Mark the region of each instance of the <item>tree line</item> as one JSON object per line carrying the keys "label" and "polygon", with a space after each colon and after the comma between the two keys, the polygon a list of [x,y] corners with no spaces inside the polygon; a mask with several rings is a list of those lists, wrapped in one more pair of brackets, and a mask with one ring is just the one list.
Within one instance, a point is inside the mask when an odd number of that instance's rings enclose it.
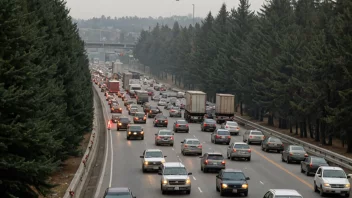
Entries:
{"label": "tree line", "polygon": [[84,44],[79,37],[77,25],[73,24],[63,0],[54,0],[50,1],[40,0],[27,1],[23,0],[2,0],[0,4],[0,104],[0,191],[1,197],[36,197],[47,194],[53,185],[48,182],[48,177],[58,170],[63,161],[70,156],[80,154],[78,147],[85,133],[92,129],[93,109],[93,102],[88,61],[84,48]]}
{"label": "tree line", "polygon": [[194,26],[180,26],[176,21],[171,29],[166,25],[158,25],[150,31],[142,31],[134,52],[135,57],[143,64],[150,67],[151,71],[162,78],[166,75],[172,75],[175,83],[182,84],[188,89],[199,89],[206,92],[210,100],[214,100],[215,93],[230,93],[236,95],[236,101],[239,105],[241,115],[245,112],[253,118],[263,121],[263,117],[268,117],[268,124],[274,125],[274,118],[279,119],[279,128],[290,128],[290,132],[303,137],[309,137],[324,145],[331,145],[334,136],[344,139],[348,145],[347,152],[352,152],[352,31],[352,0],[268,0],[257,13],[250,10],[249,0],[240,0],[239,7],[228,12],[225,4],[215,18],[210,12],[201,23]]}

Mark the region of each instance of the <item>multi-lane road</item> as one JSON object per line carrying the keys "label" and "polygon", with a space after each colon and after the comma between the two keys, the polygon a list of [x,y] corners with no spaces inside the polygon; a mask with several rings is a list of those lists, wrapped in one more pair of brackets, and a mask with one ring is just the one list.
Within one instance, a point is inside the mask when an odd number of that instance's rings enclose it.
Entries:
{"label": "multi-lane road", "polygon": [[[220,196],[215,187],[215,179],[216,173],[203,173],[200,169],[200,158],[197,156],[183,156],[180,151],[181,141],[186,138],[197,138],[202,142],[203,148],[203,154],[206,152],[221,152],[226,158],[226,153],[227,145],[216,145],[210,142],[210,136],[211,132],[200,132],[200,124],[189,124],[190,129],[190,133],[175,133],[175,143],[173,147],[167,146],[156,146],[154,143],[154,134],[162,128],[153,127],[152,122],[154,120],[149,118],[146,124],[142,124],[145,134],[144,140],[126,140],[126,131],[116,131],[116,125],[112,125],[111,131],[107,131],[107,137],[106,146],[108,150],[106,157],[104,157],[104,166],[98,186],[97,191],[94,197],[103,197],[104,192],[107,187],[130,187],[135,195],[140,198],[149,198],[175,196],[184,196],[197,198],[202,197],[214,198]],[[270,189],[276,188],[285,189],[296,189],[306,198],[310,198],[321,197],[313,191],[313,176],[308,177],[301,173],[299,164],[288,164],[281,162],[281,155],[278,153],[267,153],[261,150],[259,145],[250,145],[252,152],[252,158],[250,162],[246,161],[236,161],[226,160],[226,167],[231,168],[242,169],[249,178],[249,193],[248,197],[255,198],[263,197],[266,192]],[[140,157],[145,149],[151,148],[157,148],[162,150],[163,154],[167,156],[166,161],[171,162],[182,162],[186,167],[188,171],[193,173],[192,178],[192,191],[190,195],[162,195],[160,189],[160,180],[161,176],[156,173],[143,173],[141,169],[142,164]],[[102,93],[99,94],[104,104],[103,111],[107,123],[111,116],[109,108]],[[232,141],[241,142],[243,133],[245,129],[241,129],[239,136],[232,136]],[[173,122],[181,118],[168,118],[169,122],[168,129],[172,129]],[[128,112],[124,108],[123,115],[128,116]],[[165,116],[168,112],[161,107]],[[156,103],[151,101],[151,104],[156,105]],[[118,100],[122,105],[122,100]]]}

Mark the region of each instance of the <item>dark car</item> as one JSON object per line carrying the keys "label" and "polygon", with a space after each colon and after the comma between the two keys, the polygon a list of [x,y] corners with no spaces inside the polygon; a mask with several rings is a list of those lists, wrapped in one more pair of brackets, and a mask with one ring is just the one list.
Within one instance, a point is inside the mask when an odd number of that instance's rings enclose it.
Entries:
{"label": "dark car", "polygon": [[122,108],[118,105],[113,105],[111,108],[111,113],[122,113]]}
{"label": "dark car", "polygon": [[154,86],[154,90],[159,91],[160,90],[160,86],[156,85]]}
{"label": "dark car", "polygon": [[174,122],[173,129],[174,132],[184,131],[188,133],[189,131],[189,126],[187,121],[183,120],[178,120]]}
{"label": "dark car", "polygon": [[322,157],[310,156],[306,158],[305,159],[305,160],[301,162],[301,173],[305,173],[308,177],[310,174],[311,173],[316,173],[317,169],[321,166],[329,166],[328,162],[323,158]]}
{"label": "dark car", "polygon": [[109,187],[111,188],[107,188],[104,194],[104,198],[136,198],[136,196],[134,196],[132,192],[129,188],[125,187]]}
{"label": "dark car", "polygon": [[127,128],[130,123],[130,122],[129,118],[125,117],[120,117],[117,123],[117,130],[119,131],[121,129],[127,129]]}
{"label": "dark car", "polygon": [[136,123],[144,123],[145,125],[146,121],[146,114],[143,112],[136,112],[133,120],[135,124]]}
{"label": "dark car", "polygon": [[150,107],[151,107],[150,103],[145,103],[141,106],[143,107],[143,111],[146,113],[148,113],[150,111]]}
{"label": "dark car", "polygon": [[201,124],[201,131],[209,131],[214,132],[216,129],[216,121],[212,119],[205,119]]}
{"label": "dark car", "polygon": [[101,92],[105,92],[106,91],[106,87],[101,87]]}
{"label": "dark car", "polygon": [[111,120],[113,123],[117,123],[120,117],[120,115],[114,114],[113,113]]}
{"label": "dark car", "polygon": [[144,132],[142,127],[138,125],[129,125],[127,128],[126,132],[127,140],[134,139],[139,139],[144,140]]}
{"label": "dark car", "polygon": [[167,117],[162,114],[159,114],[155,116],[153,123],[154,127],[160,126],[167,127],[168,123],[168,121]]}
{"label": "dark car", "polygon": [[243,170],[235,169],[222,169],[216,177],[216,190],[220,192],[220,196],[223,196],[228,193],[231,194],[239,194],[243,193],[245,195],[243,196],[248,196],[248,182],[246,181],[250,180],[250,178],[245,176],[245,174],[241,171]]}
{"label": "dark car", "polygon": [[280,139],[275,137],[269,137],[265,138],[262,142],[261,147],[262,150],[267,152],[271,150],[274,150],[279,153],[280,152],[284,150],[284,145]]}
{"label": "dark car", "polygon": [[148,114],[148,118],[153,118],[154,117],[161,112],[159,108],[154,106],[150,106],[150,109]]}

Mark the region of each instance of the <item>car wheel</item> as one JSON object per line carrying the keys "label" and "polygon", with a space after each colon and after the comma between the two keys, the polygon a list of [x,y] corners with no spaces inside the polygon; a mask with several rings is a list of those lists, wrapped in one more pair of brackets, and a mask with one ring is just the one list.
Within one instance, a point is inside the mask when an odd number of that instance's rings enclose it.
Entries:
{"label": "car wheel", "polygon": [[287,164],[290,164],[290,160],[288,156],[286,159]]}
{"label": "car wheel", "polygon": [[311,175],[309,174],[309,170],[307,168],[307,171],[305,171],[306,176],[307,176]]}
{"label": "car wheel", "polygon": [[251,161],[251,157],[249,157],[248,156],[247,161]]}
{"label": "car wheel", "polygon": [[189,133],[189,130],[185,131],[188,133]]}
{"label": "car wheel", "polygon": [[227,159],[230,159],[230,156],[227,152]]}
{"label": "car wheel", "polygon": [[319,191],[317,187],[315,181],[314,183],[314,192],[318,192]]}
{"label": "car wheel", "polygon": [[144,136],[140,138],[142,139],[140,140],[144,140]]}
{"label": "car wheel", "polygon": [[186,193],[186,194],[190,194],[191,192],[191,190],[187,190]]}
{"label": "car wheel", "polygon": [[248,195],[248,191],[243,193],[246,198]]}
{"label": "car wheel", "polygon": [[302,173],[306,172],[304,171],[302,165],[301,164],[301,173]]}
{"label": "car wheel", "polygon": [[283,157],[283,153],[281,157],[282,162],[286,162],[285,161]]}
{"label": "car wheel", "polygon": [[345,197],[350,197],[350,194],[345,194]]}
{"label": "car wheel", "polygon": [[173,147],[174,145],[175,144],[171,144],[169,145]]}
{"label": "car wheel", "polygon": [[143,165],[142,166],[142,172],[145,173],[147,172]]}
{"label": "car wheel", "polygon": [[130,140],[130,138],[131,137],[127,136],[127,140]]}
{"label": "car wheel", "polygon": [[325,192],[324,194],[323,189],[321,185],[319,190],[320,196],[325,196]]}

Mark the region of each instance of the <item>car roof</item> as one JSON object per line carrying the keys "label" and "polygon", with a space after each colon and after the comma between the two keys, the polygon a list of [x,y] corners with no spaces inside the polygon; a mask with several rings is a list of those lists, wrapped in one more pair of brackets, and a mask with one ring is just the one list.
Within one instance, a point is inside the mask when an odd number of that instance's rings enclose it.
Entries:
{"label": "car roof", "polygon": [[163,152],[159,149],[146,149],[145,152]]}
{"label": "car roof", "polygon": [[249,144],[242,142],[234,142],[234,144],[238,144],[247,145]]}
{"label": "car roof", "polygon": [[228,168],[230,169],[224,169],[221,171],[226,172],[239,172],[243,173],[243,171],[239,169],[234,169]]}
{"label": "car roof", "polygon": [[303,196],[295,190],[291,189],[271,189],[272,193],[273,191],[275,195],[280,195],[278,196],[283,195],[288,195]]}
{"label": "car roof", "polygon": [[162,165],[165,167],[186,167],[180,162],[166,162]]}
{"label": "car roof", "polygon": [[218,152],[209,152],[206,154],[211,155],[221,155],[222,157],[222,153]]}
{"label": "car roof", "polygon": [[145,114],[145,112],[136,112],[136,114]]}
{"label": "car roof", "polygon": [[259,132],[264,133],[261,131],[256,129],[254,130],[248,130],[251,132]]}
{"label": "car roof", "polygon": [[198,139],[194,138],[187,138],[184,140],[189,141],[200,141]]}
{"label": "car roof", "polygon": [[343,170],[343,169],[339,167],[327,166],[322,166],[320,167],[324,170]]}
{"label": "car roof", "polygon": [[234,123],[239,124],[237,122],[233,121],[226,121],[226,123]]}
{"label": "car roof", "polygon": [[108,188],[108,193],[112,193],[125,192],[130,192],[130,189],[127,187],[112,187]]}
{"label": "car roof", "polygon": [[172,130],[166,129],[162,129],[157,132],[172,132]]}

